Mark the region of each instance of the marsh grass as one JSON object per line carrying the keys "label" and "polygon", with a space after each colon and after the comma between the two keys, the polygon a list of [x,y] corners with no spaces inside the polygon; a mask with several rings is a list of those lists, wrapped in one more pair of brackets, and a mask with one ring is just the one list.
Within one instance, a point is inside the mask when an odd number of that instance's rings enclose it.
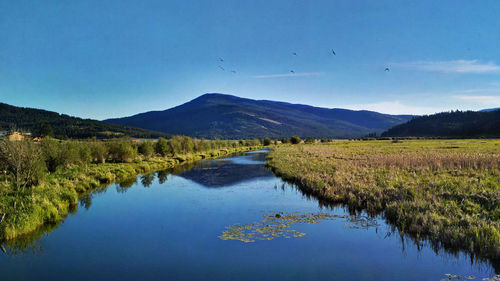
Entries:
{"label": "marsh grass", "polygon": [[386,141],[338,141],[327,144],[288,146],[277,147],[270,155],[267,164],[280,176],[299,185],[303,189],[324,200],[332,202],[348,204],[349,208],[363,209],[372,215],[383,213],[388,222],[395,226],[400,233],[409,234],[417,240],[427,239],[446,248],[466,250],[481,257],[489,257],[498,268],[500,257],[500,140],[407,140],[397,143]]}

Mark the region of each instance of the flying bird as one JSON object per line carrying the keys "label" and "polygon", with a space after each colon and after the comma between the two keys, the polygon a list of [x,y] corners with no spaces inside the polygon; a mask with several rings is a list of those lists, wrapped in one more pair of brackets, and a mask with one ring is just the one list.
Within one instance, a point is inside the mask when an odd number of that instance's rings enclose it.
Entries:
{"label": "flying bird", "polygon": [[225,71],[225,69],[221,66],[218,67],[223,71]]}
{"label": "flying bird", "polygon": [[294,70],[290,70],[291,73],[295,74]]}
{"label": "flying bird", "polygon": [[295,52],[293,52],[292,55],[297,56],[297,53]]}
{"label": "flying bird", "polygon": [[336,55],[335,51],[333,49],[331,50],[334,56],[335,55]]}
{"label": "flying bird", "polygon": [[237,72],[235,70],[231,70],[232,73],[236,74]]}
{"label": "flying bird", "polygon": [[386,67],[385,70],[385,71],[389,72],[390,70],[390,69]]}
{"label": "flying bird", "polygon": [[219,57],[219,61],[222,62],[224,62],[224,59]]}

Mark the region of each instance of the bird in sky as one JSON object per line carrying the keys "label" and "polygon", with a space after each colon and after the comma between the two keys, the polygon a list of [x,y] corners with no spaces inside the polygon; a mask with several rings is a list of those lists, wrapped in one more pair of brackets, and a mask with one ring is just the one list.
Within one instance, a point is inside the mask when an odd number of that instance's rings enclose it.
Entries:
{"label": "bird in sky", "polygon": [[294,70],[290,70],[291,73],[295,74]]}
{"label": "bird in sky", "polygon": [[236,74],[237,72],[235,70],[231,70],[232,73]]}
{"label": "bird in sky", "polygon": [[336,55],[335,51],[333,49],[331,50],[334,56],[335,55]]}
{"label": "bird in sky", "polygon": [[297,56],[297,53],[295,52],[293,52],[292,55]]}
{"label": "bird in sky", "polygon": [[225,69],[221,66],[218,67],[223,71],[225,71]]}
{"label": "bird in sky", "polygon": [[219,57],[219,61],[222,62],[224,62],[224,59]]}
{"label": "bird in sky", "polygon": [[390,70],[390,69],[386,67],[385,70],[387,72],[391,71]]}

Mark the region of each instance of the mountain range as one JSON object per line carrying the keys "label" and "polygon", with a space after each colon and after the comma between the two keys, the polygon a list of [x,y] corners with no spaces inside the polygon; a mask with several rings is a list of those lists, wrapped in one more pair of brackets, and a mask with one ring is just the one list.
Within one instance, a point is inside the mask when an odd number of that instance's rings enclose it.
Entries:
{"label": "mountain range", "polygon": [[104,120],[106,122],[121,125],[125,125],[173,134],[178,134],[201,138],[243,139],[269,137],[274,138],[289,137],[295,135],[302,137],[329,138],[350,138],[359,137],[372,133],[380,133],[394,126],[405,122],[411,119],[413,115],[392,115],[363,110],[357,111],[337,108],[331,109],[298,104],[265,100],[256,100],[221,94],[212,93],[203,95],[193,100],[173,108],[162,111],[151,111],[127,117]]}

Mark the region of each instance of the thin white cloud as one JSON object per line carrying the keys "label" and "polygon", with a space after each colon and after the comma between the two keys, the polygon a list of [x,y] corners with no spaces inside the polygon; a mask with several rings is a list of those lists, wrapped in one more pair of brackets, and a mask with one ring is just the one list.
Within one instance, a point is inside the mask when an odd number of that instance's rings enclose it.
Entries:
{"label": "thin white cloud", "polygon": [[391,114],[407,114],[416,115],[431,114],[448,110],[448,109],[429,107],[413,106],[402,104],[398,101],[385,101],[383,102],[373,103],[341,106],[341,108],[344,108],[356,110],[367,110],[374,111],[382,113]]}
{"label": "thin white cloud", "polygon": [[308,72],[306,73],[289,73],[275,74],[257,75],[253,77],[256,78],[261,79],[272,78],[291,77],[300,77],[313,76],[317,76],[322,75],[322,73],[316,72]]}
{"label": "thin white cloud", "polygon": [[482,106],[495,107],[500,106],[500,94],[499,96],[485,95],[478,96],[470,95],[458,95],[460,96],[455,96],[455,98]]}
{"label": "thin white cloud", "polygon": [[477,73],[475,74],[484,73],[500,73],[500,66],[492,62],[481,62],[478,60],[453,60],[449,61],[421,61],[402,63],[393,63],[390,65],[397,66],[412,69],[426,71],[431,71],[449,73]]}
{"label": "thin white cloud", "polygon": [[479,89],[470,89],[454,91],[454,93],[458,94],[462,94],[479,93],[500,93],[500,88],[496,89],[492,88],[487,88],[481,89],[481,88]]}

